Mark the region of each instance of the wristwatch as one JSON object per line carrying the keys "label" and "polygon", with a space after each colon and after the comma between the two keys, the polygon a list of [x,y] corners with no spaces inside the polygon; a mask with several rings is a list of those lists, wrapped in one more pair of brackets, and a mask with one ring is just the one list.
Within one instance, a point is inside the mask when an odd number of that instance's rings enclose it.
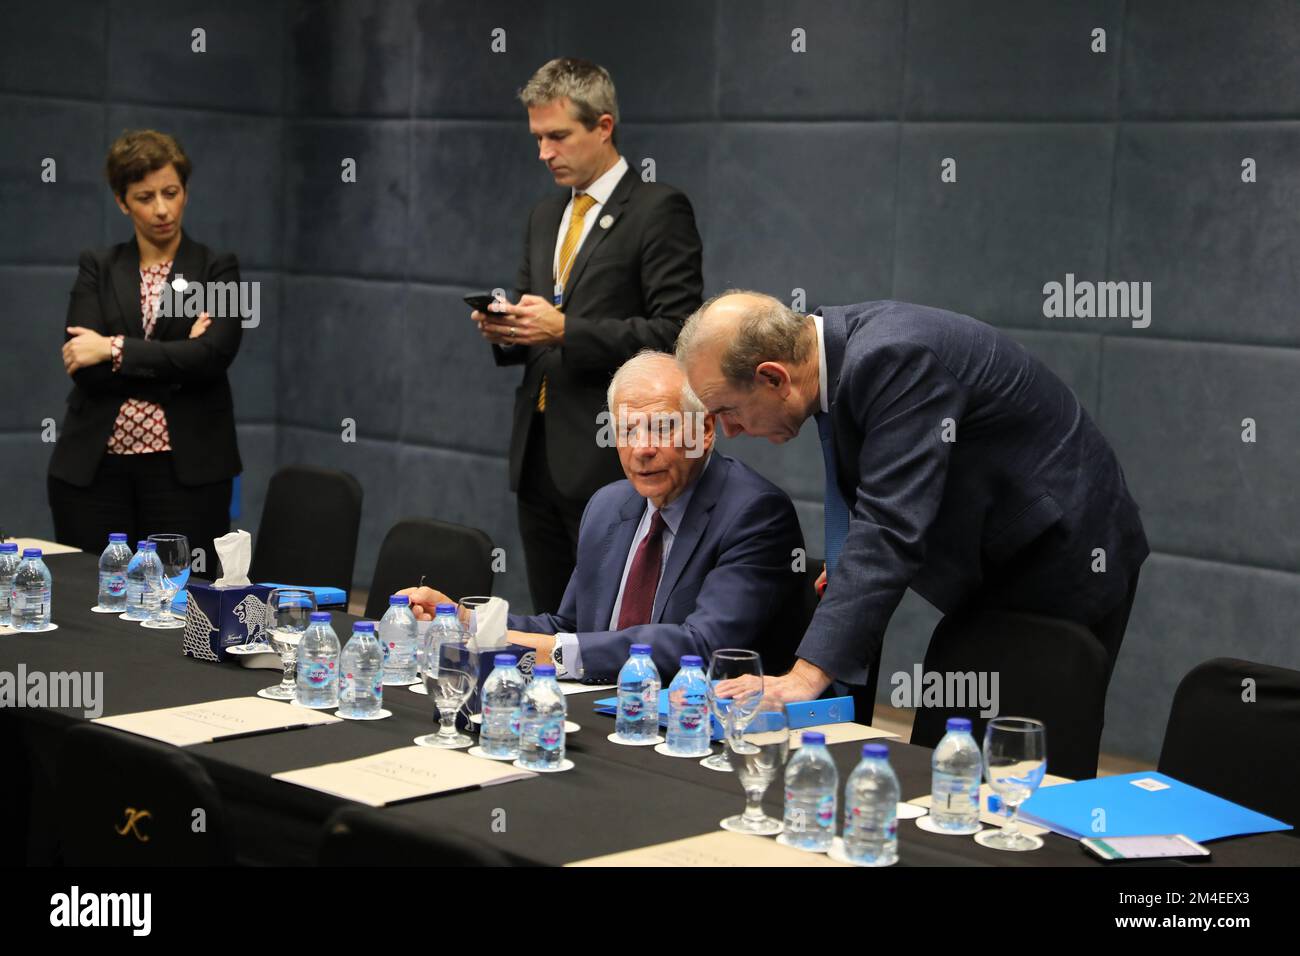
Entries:
{"label": "wristwatch", "polygon": [[567,671],[564,666],[563,661],[562,648],[557,641],[552,651],[552,657],[558,676],[562,675],[567,677]]}

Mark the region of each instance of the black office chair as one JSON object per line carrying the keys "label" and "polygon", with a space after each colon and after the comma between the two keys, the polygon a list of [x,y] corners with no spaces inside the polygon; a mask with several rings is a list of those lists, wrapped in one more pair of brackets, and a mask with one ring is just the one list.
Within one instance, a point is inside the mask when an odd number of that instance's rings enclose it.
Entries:
{"label": "black office chair", "polygon": [[[1057,618],[994,609],[946,616],[935,629],[923,663],[924,673],[985,673],[998,672],[998,715],[1035,718],[1046,724],[1048,772],[1076,779],[1096,777],[1108,679],[1108,658],[1100,641],[1084,625]],[[948,717],[970,718],[976,741],[982,741],[988,718],[980,716],[978,702],[966,707],[917,708],[910,743],[933,748],[944,734]]]}
{"label": "black office chair", "polygon": [[428,518],[409,518],[396,523],[386,535],[381,547],[365,611],[366,618],[379,619],[387,609],[389,597],[398,590],[424,583],[457,600],[465,596],[491,594],[494,576],[491,565],[493,545],[491,540],[482,530]]}
{"label": "black office chair", "polygon": [[1175,692],[1157,770],[1189,784],[1295,826],[1300,826],[1300,797],[1295,784],[1294,757],[1300,747],[1300,671],[1230,658],[1216,658],[1198,665],[1183,678]]}
{"label": "black office chair", "polygon": [[360,524],[363,492],[358,480],[347,472],[311,466],[297,465],[279,469],[271,478],[254,546],[250,575],[253,582],[271,582],[290,585],[329,586],[350,590]]}
{"label": "black office chair", "polygon": [[214,866],[234,864],[233,846],[221,797],[202,765],[183,749],[97,725],[83,724],[72,727],[64,734],[56,772],[59,840],[63,862],[70,866]]}
{"label": "black office chair", "polygon": [[438,866],[457,867],[480,866],[511,866],[511,861],[504,853],[487,844],[452,832],[436,833],[412,824],[390,812],[359,806],[346,806],[336,811],[326,823],[318,855],[318,864],[324,866]]}

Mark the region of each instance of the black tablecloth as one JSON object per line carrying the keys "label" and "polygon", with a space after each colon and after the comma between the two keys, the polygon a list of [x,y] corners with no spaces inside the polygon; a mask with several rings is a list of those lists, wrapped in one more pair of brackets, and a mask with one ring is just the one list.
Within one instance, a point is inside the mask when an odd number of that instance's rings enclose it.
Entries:
{"label": "black tablecloth", "polygon": [[[382,809],[410,828],[436,828],[483,840],[520,863],[557,864],[713,831],[722,817],[741,811],[744,797],[734,775],[707,771],[695,761],[661,756],[649,748],[621,747],[606,740],[614,721],[591,712],[599,693],[569,696],[569,713],[583,728],[567,742],[576,769],[491,788],[435,796]],[[410,744],[414,736],[434,730],[432,702],[403,688],[386,688],[385,705],[395,716],[382,721],[341,723],[188,747],[209,773],[225,800],[241,861],[279,864],[314,862],[326,818],[347,801],[271,779],[271,773],[358,757]],[[154,631],[88,609],[96,602],[96,558],[84,553],[48,557],[54,580],[54,619],[60,629],[45,634],[0,636],[0,670],[15,672],[20,662],[30,671],[102,671],[105,716],[249,694],[277,682],[278,672],[196,661],[180,654],[180,630]],[[7,725],[0,746],[25,747],[33,762],[36,793],[30,807],[31,859],[53,860],[55,843],[48,798],[60,734],[86,717],[78,710],[11,709],[0,712]],[[1074,842],[1050,833],[1040,851],[1015,854],[984,849],[968,837],[943,837],[921,831],[909,820],[900,822],[900,865],[1101,866]],[[1300,865],[1300,840],[1283,834],[1264,834],[1213,842],[1213,860],[1198,865]],[[906,799],[928,792],[930,750],[890,740],[891,759]],[[859,759],[860,742],[831,745],[843,781]],[[781,816],[781,789],[778,781],[767,793],[767,812]],[[351,617],[335,613],[335,629],[346,639]],[[505,831],[492,827],[504,809]]]}

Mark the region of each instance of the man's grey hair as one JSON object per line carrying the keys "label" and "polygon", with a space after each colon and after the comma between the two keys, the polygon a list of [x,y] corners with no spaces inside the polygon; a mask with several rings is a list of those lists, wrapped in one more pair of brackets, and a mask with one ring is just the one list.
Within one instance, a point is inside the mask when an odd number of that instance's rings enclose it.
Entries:
{"label": "man's grey hair", "polygon": [[756,366],[767,361],[800,364],[810,355],[810,339],[804,334],[810,319],[790,308],[777,298],[760,292],[741,289],[730,289],[712,297],[688,318],[676,342],[676,357],[684,367],[705,347],[715,342],[721,334],[721,330],[705,330],[703,317],[716,302],[725,296],[742,295],[755,297],[758,301],[744,312],[735,327],[734,334],[725,342],[720,355],[720,371],[730,383],[744,387],[752,387]]}
{"label": "man's grey hair", "polygon": [[629,384],[661,382],[668,375],[680,375],[682,380],[679,411],[687,413],[705,413],[706,409],[689,384],[682,369],[671,354],[650,349],[644,349],[627,361],[614,373],[607,391],[607,406],[611,415],[617,416],[616,395]]}
{"label": "man's grey hair", "polygon": [[612,115],[616,130],[619,120],[619,112],[614,84],[607,70],[598,64],[578,58],[555,58],[543,65],[519,92],[518,97],[527,109],[568,97],[574,117],[589,130],[595,127],[601,115],[607,113]]}

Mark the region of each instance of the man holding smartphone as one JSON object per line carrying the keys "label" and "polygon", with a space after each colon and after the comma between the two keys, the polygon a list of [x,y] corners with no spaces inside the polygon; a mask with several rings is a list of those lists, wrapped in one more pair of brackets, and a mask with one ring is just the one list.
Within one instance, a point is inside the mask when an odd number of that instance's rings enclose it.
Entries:
{"label": "man holding smartphone", "polygon": [[511,488],[516,494],[531,595],[535,608],[558,608],[576,562],[579,523],[587,501],[598,488],[623,476],[616,449],[597,443],[606,389],[616,368],[643,348],[671,351],[683,322],[702,302],[701,244],[690,202],[683,193],[667,185],[642,181],[616,149],[618,110],[613,82],[605,68],[584,60],[560,58],[543,65],[520,92],[540,154],[560,190],[541,201],[531,210],[526,227],[523,259],[516,281],[517,302],[471,313],[499,365],[524,365],[523,379],[516,391],[509,459]]}

